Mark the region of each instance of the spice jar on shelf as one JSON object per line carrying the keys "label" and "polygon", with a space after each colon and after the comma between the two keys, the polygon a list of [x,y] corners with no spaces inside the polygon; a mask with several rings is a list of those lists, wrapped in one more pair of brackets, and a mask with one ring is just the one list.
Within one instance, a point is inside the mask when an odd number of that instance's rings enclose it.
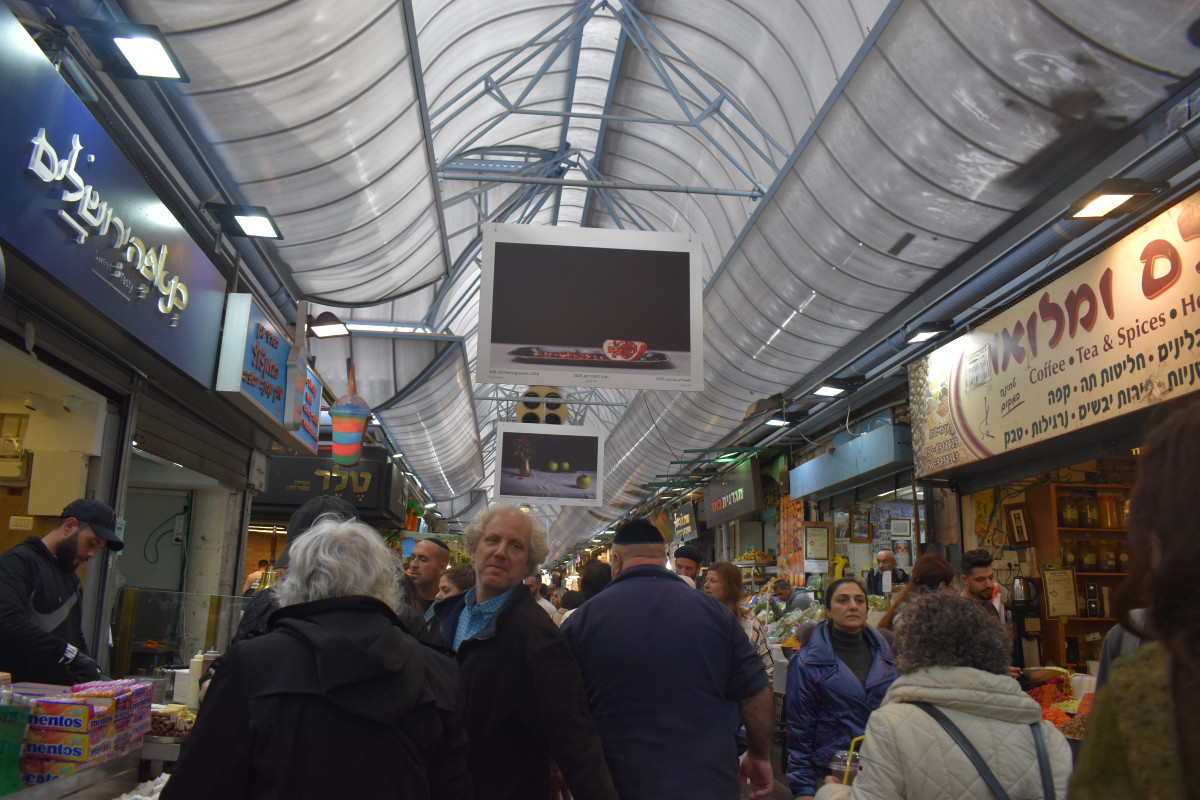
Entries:
{"label": "spice jar on shelf", "polygon": [[1081,494],[1077,501],[1079,521],[1080,527],[1093,528],[1099,527],[1100,523],[1099,518],[1099,507],[1096,496],[1092,494]]}
{"label": "spice jar on shelf", "polygon": [[1067,569],[1078,570],[1078,565],[1076,543],[1069,539],[1064,539],[1062,543],[1062,566]]}
{"label": "spice jar on shelf", "polygon": [[1119,495],[1112,492],[1099,492],[1097,495],[1097,500],[1099,519],[1099,527],[1109,529],[1115,529],[1119,527],[1117,507],[1118,505]]}
{"label": "spice jar on shelf", "polygon": [[1079,571],[1087,573],[1093,573],[1098,571],[1099,558],[1097,550],[1093,544],[1088,539],[1084,538],[1079,540],[1077,557],[1079,564]]}
{"label": "spice jar on shelf", "polygon": [[1079,508],[1073,495],[1067,494],[1060,494],[1057,499],[1058,522],[1060,527],[1079,527]]}

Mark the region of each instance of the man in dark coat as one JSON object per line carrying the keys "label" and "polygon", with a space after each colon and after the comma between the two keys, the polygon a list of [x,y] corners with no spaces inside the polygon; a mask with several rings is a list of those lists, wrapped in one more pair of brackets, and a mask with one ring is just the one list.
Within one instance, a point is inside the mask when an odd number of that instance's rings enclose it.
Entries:
{"label": "man in dark coat", "polygon": [[467,528],[464,535],[477,575],[476,585],[464,593],[435,603],[432,622],[456,651],[461,666],[465,697],[465,724],[470,742],[469,764],[478,800],[539,800],[548,796],[555,764],[575,800],[618,800],[588,706],[580,670],[558,629],[521,583],[526,576],[533,574],[548,552],[547,536],[532,517],[513,507],[500,505],[487,510]]}
{"label": "man in dark coat", "polygon": [[[616,788],[622,800],[657,800],[661,798],[687,798],[691,800],[723,800],[739,796],[739,765],[735,739],[738,711],[746,727],[747,753],[740,766],[741,777],[751,782],[751,799],[770,795],[774,781],[769,748],[773,721],[773,697],[763,664],[735,616],[711,596],[689,589],[680,577],[665,568],[665,542],[652,524],[635,519],[618,530],[612,552],[613,581],[599,594],[585,603],[564,622],[562,630],[581,665],[592,710]],[[666,758],[662,748],[667,742],[679,742]]]}
{"label": "man in dark coat", "polygon": [[99,501],[79,499],[66,506],[56,527],[43,537],[30,536],[0,556],[0,671],[10,672],[13,680],[69,685],[98,679],[101,671],[88,653],[82,626],[82,588],[76,570],[106,547],[119,552],[124,543],[114,531],[116,516],[113,509]]}
{"label": "man in dark coat", "polygon": [[163,800],[281,798],[405,798],[409,800],[468,800],[474,795],[466,768],[467,740],[462,726],[458,669],[453,660],[420,643],[404,630],[392,609],[402,602],[392,555],[376,531],[363,523],[327,520],[309,531],[306,540],[293,544],[289,570],[276,590],[281,606],[270,617],[270,631],[235,644],[225,656],[171,778],[162,794]]}

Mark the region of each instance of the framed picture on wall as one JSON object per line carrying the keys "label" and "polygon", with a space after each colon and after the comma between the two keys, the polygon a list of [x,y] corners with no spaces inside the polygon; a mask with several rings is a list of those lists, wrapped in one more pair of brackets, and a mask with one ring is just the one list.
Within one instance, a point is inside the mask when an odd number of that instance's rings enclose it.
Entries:
{"label": "framed picture on wall", "polygon": [[1032,542],[1032,534],[1027,504],[1023,503],[1004,505],[1004,514],[1010,542],[1013,547],[1028,547]]}
{"label": "framed picture on wall", "polygon": [[832,531],[832,523],[825,522],[823,523],[805,523],[803,527],[805,538],[805,560],[828,560],[830,556],[830,542]]}
{"label": "framed picture on wall", "polygon": [[869,512],[859,511],[854,511],[850,513],[850,541],[858,543],[868,543],[872,540],[873,526],[870,520]]}
{"label": "framed picture on wall", "polygon": [[907,539],[912,537],[912,520],[907,518],[890,518],[889,525],[892,539]]}
{"label": "framed picture on wall", "polygon": [[847,511],[834,511],[832,516],[833,522],[833,539],[841,541],[848,541],[850,538],[850,513]]}

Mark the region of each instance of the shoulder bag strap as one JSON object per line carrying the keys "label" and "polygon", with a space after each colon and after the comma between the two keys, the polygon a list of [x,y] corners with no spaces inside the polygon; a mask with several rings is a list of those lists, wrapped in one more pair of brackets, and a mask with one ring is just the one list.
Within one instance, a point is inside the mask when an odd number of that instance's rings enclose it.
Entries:
{"label": "shoulder bag strap", "polygon": [[920,708],[940,724],[943,728],[962,750],[978,771],[980,775],[997,800],[1009,800],[1007,793],[1003,790],[994,774],[986,764],[978,752],[962,732],[940,709],[926,702],[915,702],[914,705]]}
{"label": "shoulder bag strap", "polygon": [[1033,734],[1042,784],[1043,797],[1047,800],[1052,800],[1056,797],[1051,766],[1046,745],[1040,723],[1030,723]]}

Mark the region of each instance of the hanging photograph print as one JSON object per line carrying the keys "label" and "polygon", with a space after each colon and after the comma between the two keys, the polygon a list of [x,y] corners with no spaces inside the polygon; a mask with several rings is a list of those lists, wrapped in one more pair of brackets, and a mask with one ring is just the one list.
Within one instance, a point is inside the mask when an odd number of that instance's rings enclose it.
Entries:
{"label": "hanging photograph print", "polygon": [[497,424],[497,452],[496,487],[498,496],[505,502],[525,502],[558,505],[597,506],[601,504],[601,477],[603,473],[603,435],[598,430],[581,426],[555,426],[540,424],[503,422]]}
{"label": "hanging photograph print", "polygon": [[483,228],[477,380],[481,383],[520,384],[699,391],[704,387],[701,291],[697,238],[688,234],[521,225],[486,224]]}

